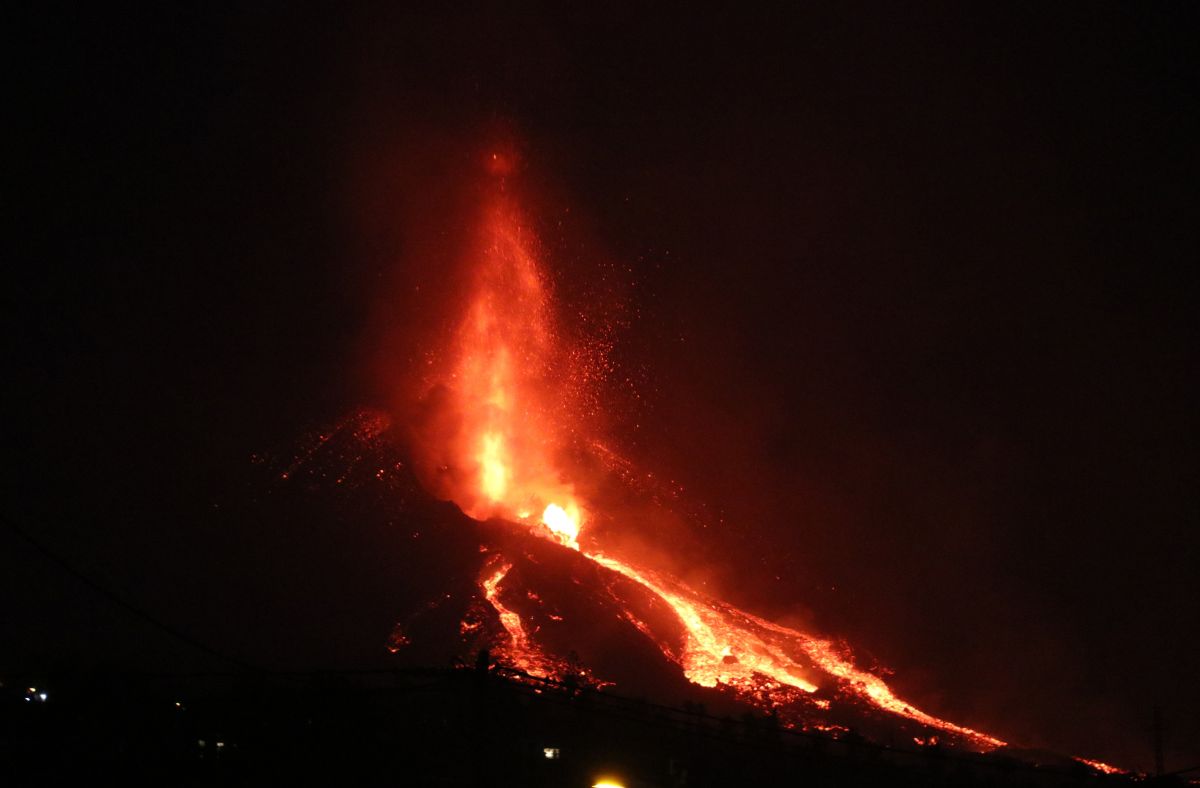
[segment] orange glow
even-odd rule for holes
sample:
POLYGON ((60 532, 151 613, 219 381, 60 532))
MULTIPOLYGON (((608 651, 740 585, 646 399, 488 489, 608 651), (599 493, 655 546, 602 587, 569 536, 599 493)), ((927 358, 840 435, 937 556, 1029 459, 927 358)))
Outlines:
POLYGON ((1075 759, 1105 774, 1126 774, 1125 770, 1120 769, 1109 764, 1103 762, 1081 758, 1075 759))
POLYGON ((701 686, 714 687, 720 684, 733 686, 754 680, 756 674, 768 675, 781 683, 790 685, 809 693, 816 691, 817 686, 805 678, 805 669, 772 644, 746 630, 733 627, 718 608, 700 599, 679 584, 662 580, 645 570, 637 570, 627 564, 599 554, 588 554, 592 560, 639 583, 664 600, 671 608, 684 626, 688 636, 681 659, 681 666, 688 679, 701 686))
POLYGON ((513 566, 508 563, 502 563, 479 581, 487 600, 497 612, 501 624, 507 634, 508 640, 497 648, 498 654, 518 668, 531 675, 541 677, 552 677, 561 674, 561 666, 542 652, 529 638, 524 628, 519 614, 508 607, 501 600, 500 585, 513 566))
MULTIPOLYGON (((849 694, 888 712, 961 737, 984 749, 1002 746, 1002 740, 928 714, 899 699, 879 676, 856 667, 833 642, 779 625, 700 594, 671 577, 597 551, 593 539, 583 551, 580 540, 588 519, 564 460, 580 428, 569 399, 569 353, 555 332, 549 290, 535 254, 538 245, 519 213, 506 199, 497 198, 484 216, 474 263, 466 316, 458 328, 448 365, 437 382, 448 392, 455 427, 447 446, 437 447, 445 470, 435 483, 470 516, 480 520, 497 517, 522 524, 643 587, 670 608, 683 626, 684 642, 675 654, 652 637, 651 628, 627 610, 624 617, 657 644, 667 658, 678 663, 688 680, 705 687, 726 686, 751 703, 776 705, 803 698, 821 689, 849 694)), ((502 584, 513 564, 491 564, 479 581, 484 597, 496 612, 507 638, 496 649, 510 663, 532 675, 562 677, 568 666, 541 651, 536 642, 537 627, 527 630, 519 611, 503 602, 502 584)), ((829 701, 821 698, 814 705, 828 709, 829 701)))
POLYGON ((514 650, 524 650, 527 640, 519 615, 511 611, 499 601, 498 590, 499 585, 511 568, 511 564, 503 564, 485 579, 480 581, 487 600, 496 609, 501 622, 508 634, 514 650))
POLYGON ((554 334, 548 289, 535 256, 536 240, 513 204, 498 196, 484 213, 474 255, 468 304, 448 360, 437 381, 448 391, 456 431, 438 451, 444 455, 437 464, 454 468, 454 473, 444 474, 434 484, 474 519, 499 518, 527 520, 532 512, 541 511, 547 536, 578 550, 578 535, 585 516, 572 484, 564 482, 559 460, 569 445, 568 431, 562 427, 571 409, 565 378, 570 365, 554 334))
POLYGON ((881 678, 858 668, 839 654, 833 643, 770 622, 718 601, 704 598, 679 582, 600 554, 587 554, 592 560, 639 583, 664 600, 673 610, 687 631, 688 636, 680 662, 688 679, 702 686, 726 685, 736 689, 752 690, 761 687, 764 678, 811 693, 817 690, 816 676, 825 673, 841 688, 858 696, 879 708, 938 729, 958 734, 983 747, 998 747, 1006 744, 1002 740, 930 715, 899 699, 881 678))
POLYGON ((480 483, 483 491, 490 502, 497 502, 503 500, 508 486, 508 467, 503 449, 503 439, 500 435, 489 433, 483 436, 481 449, 477 459, 480 464, 481 472, 480 483))
POLYGON ((541 522, 548 527, 562 544, 575 550, 579 550, 577 539, 579 532, 579 513, 578 506, 571 501, 566 509, 554 503, 549 504, 544 511, 541 522))

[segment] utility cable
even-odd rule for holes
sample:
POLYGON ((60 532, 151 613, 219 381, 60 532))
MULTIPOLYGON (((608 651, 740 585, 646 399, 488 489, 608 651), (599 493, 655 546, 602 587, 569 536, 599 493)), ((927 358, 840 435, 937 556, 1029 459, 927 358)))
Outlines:
POLYGON ((248 671, 259 673, 264 671, 260 668, 224 653, 185 633, 132 603, 123 597, 107 588, 78 569, 8 518, 3 518, 4 525, 48 560, 98 594, 179 641, 207 654, 248 671))

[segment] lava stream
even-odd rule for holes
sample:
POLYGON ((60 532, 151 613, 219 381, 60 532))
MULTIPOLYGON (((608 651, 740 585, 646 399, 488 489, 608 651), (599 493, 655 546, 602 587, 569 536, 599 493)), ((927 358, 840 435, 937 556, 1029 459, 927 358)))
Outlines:
POLYGON ((736 631, 714 605, 687 598, 680 592, 668 591, 663 582, 650 579, 646 570, 639 571, 619 561, 600 554, 584 554, 591 560, 642 585, 668 604, 684 626, 688 636, 680 662, 688 679, 698 685, 712 687, 722 684, 730 685, 752 678, 754 673, 760 673, 809 693, 815 692, 819 688, 802 676, 804 669, 770 644, 746 631, 736 631))
POLYGON ((546 678, 560 677, 564 672, 567 665, 543 652, 530 638, 526 632, 519 614, 506 606, 501 599, 500 585, 512 568, 512 563, 502 562, 487 570, 487 574, 479 580, 486 600, 495 610, 508 637, 508 642, 501 645, 498 649, 507 660, 524 672, 535 677, 546 678))
POLYGON ((817 667, 838 679, 844 688, 881 709, 938 729, 960 735, 983 747, 993 748, 1006 745, 1002 740, 923 712, 897 697, 881 678, 858 668, 837 654, 831 643, 765 620, 726 604, 705 599, 678 582, 600 554, 584 554, 591 560, 640 584, 659 597, 672 608, 687 630, 688 638, 681 664, 688 679, 702 686, 732 685, 752 679, 755 673, 811 693, 819 687, 799 675, 806 669, 788 654, 802 654, 817 667))

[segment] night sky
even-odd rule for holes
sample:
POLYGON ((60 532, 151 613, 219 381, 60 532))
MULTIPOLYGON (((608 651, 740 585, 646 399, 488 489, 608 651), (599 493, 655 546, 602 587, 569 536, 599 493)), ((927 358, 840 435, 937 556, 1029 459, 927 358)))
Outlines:
MULTIPOLYGON (((396 548, 372 535, 222 522, 220 506, 244 482, 252 455, 279 450, 359 406, 390 407, 393 380, 379 374, 381 355, 436 335, 448 283, 423 249, 453 229, 462 183, 493 142, 518 150, 566 317, 597 291, 622 308, 608 430, 636 462, 681 485, 709 523, 694 530, 705 576, 735 602, 781 619, 812 622, 895 670, 897 691, 935 713, 1029 744, 1151 769, 1151 708, 1164 709, 1168 769, 1200 764, 1200 599, 1195 327, 1195 27, 1176 4, 983 11, 955 4, 920 11, 832 3, 785 16, 739 11, 712 17, 688 8, 567 11, 529 7, 416 14, 378 8, 309 10, 270 2, 241 11, 65 12, 20 22, 17 122, 32 132, 16 153, 15 230, 5 297, 9 437, 5 517, 80 572, 211 647, 264 665, 348 664, 387 635, 336 622, 358 595, 354 568, 325 551, 343 539, 368 552, 396 548), (299 646, 280 654, 280 635, 300 625, 299 646)), ((108 662, 160 669, 199 664, 196 654, 109 603, 8 529, 0 531, 0 671, 108 662)))

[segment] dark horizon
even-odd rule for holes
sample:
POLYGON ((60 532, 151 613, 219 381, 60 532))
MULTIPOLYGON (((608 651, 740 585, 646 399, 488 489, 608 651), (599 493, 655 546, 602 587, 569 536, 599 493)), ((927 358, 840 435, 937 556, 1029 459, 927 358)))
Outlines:
MULTIPOLYGON (((378 375, 380 353, 417 348, 439 330, 438 298, 453 286, 425 253, 463 212, 463 176, 495 138, 521 149, 520 185, 529 195, 563 314, 620 306, 615 375, 604 390, 610 436, 641 466, 678 484, 706 527, 694 529, 705 579, 737 604, 775 618, 810 621, 896 673, 891 681, 917 704, 1016 741, 1152 771, 1151 709, 1164 709, 1168 769, 1200 764, 1195 381, 1194 94, 1189 52, 1195 28, 1182 10, 1108 5, 1020 13, 948 7, 912 16, 868 7, 813 8, 790 16, 701 16, 630 10, 410 13, 372 9, 304 11, 269 5, 252 10, 48 15, 26 21, 22 84, 35 144, 18 168, 31 179, 8 313, 10 387, 17 392, 6 517, 83 573, 202 642, 260 665, 297 666, 386 661, 389 566, 363 558, 405 548, 401 537, 340 522, 293 531, 286 523, 222 519, 222 504, 254 495, 255 457, 279 455, 359 407, 392 407, 392 379, 378 375)), ((183 664, 194 657, 111 606, 4 529, 0 672, 39 661, 183 664)))

